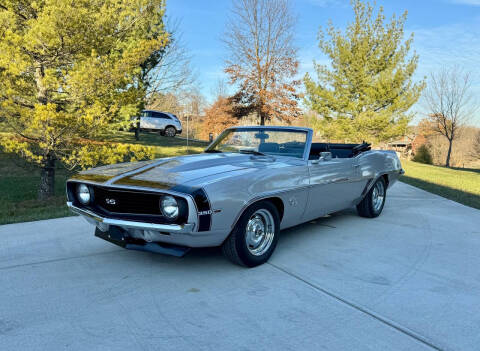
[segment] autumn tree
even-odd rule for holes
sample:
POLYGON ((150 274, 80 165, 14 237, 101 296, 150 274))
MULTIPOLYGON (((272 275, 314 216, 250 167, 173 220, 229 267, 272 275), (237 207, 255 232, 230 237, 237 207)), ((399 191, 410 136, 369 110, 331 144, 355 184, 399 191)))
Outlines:
POLYGON ((252 105, 256 111, 261 125, 264 125, 266 120, 276 119, 288 122, 299 116, 300 112, 297 102, 298 96, 296 89, 299 83, 295 78, 298 69, 297 50, 293 43, 295 20, 287 0, 240 0, 234 2, 224 38, 224 42, 229 53, 226 63, 225 71, 230 79, 230 83, 235 85, 243 99, 242 103, 252 105))
POLYGON ((110 132, 116 124, 125 124, 133 114, 138 112, 138 104, 145 99, 145 88, 141 81, 145 63, 154 55, 162 51, 168 43, 168 37, 163 24, 164 0, 80 0, 76 1, 64 0, 23 1, 5 0, 0 3, 0 104, 7 124, 15 133, 1 139, 0 144, 6 152, 13 152, 42 168, 39 196, 43 198, 53 195, 55 168, 58 161, 69 167, 87 167, 102 163, 116 162, 153 156, 150 148, 134 145, 117 145, 97 142, 99 135, 110 132))
POLYGON ((208 139, 211 132, 214 136, 218 136, 225 129, 235 125, 238 123, 238 119, 234 117, 234 107, 230 98, 222 96, 218 96, 216 100, 209 108, 205 109, 205 115, 200 136, 204 139, 208 139))
POLYGON ((408 123, 413 116, 407 112, 419 98, 424 85, 423 81, 415 83, 412 78, 418 63, 418 56, 410 51, 413 40, 413 35, 404 40, 404 25, 407 18, 406 12, 398 18, 394 16, 386 23, 382 7, 375 13, 373 6, 358 0, 351 0, 354 13, 354 21, 348 25, 344 32, 336 28, 330 23, 326 30, 320 28, 319 37, 319 48, 330 60, 330 65, 315 64, 317 82, 308 73, 304 79, 306 94, 306 104, 319 115, 317 126, 326 138, 355 141, 368 140, 373 142, 384 141, 404 134, 408 123))
POLYGON ((446 138, 448 142, 448 148, 445 163, 445 167, 450 167, 450 160, 454 140, 458 137, 459 131, 472 116, 476 109, 471 94, 471 86, 472 82, 470 74, 457 68, 451 68, 442 70, 431 74, 429 83, 424 95, 426 104, 429 111, 429 119, 432 126, 433 130, 446 138))

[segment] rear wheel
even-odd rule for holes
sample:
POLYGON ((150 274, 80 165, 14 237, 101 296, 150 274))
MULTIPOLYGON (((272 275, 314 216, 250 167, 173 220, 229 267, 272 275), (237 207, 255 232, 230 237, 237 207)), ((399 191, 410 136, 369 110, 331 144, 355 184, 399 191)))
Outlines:
POLYGON ((176 129, 174 127, 170 126, 165 129, 164 134, 169 137, 174 137, 176 134, 176 129))
POLYGON ((386 183, 383 177, 380 177, 366 195, 364 199, 357 205, 357 211, 359 215, 363 217, 372 218, 376 217, 380 215, 383 209, 385 203, 386 195, 386 183))
POLYGON ((270 257, 275 249, 278 240, 279 226, 280 220, 277 208, 270 201, 262 201, 252 205, 244 211, 231 233, 222 246, 222 250, 225 256, 234 263, 248 267, 253 267, 265 263, 270 257))

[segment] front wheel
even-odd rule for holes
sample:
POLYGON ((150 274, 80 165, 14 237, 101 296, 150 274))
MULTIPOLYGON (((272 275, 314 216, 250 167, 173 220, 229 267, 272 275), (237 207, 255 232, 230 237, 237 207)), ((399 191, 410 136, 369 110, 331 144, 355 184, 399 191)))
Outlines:
POLYGON ((380 215, 383 209, 385 203, 386 195, 386 183, 384 178, 380 177, 366 195, 364 199, 357 205, 357 211, 359 215, 363 217, 372 218, 376 217, 380 215))
POLYGON ((277 209, 270 201, 262 201, 252 205, 244 211, 231 233, 222 246, 222 250, 225 256, 234 263, 248 267, 254 267, 264 263, 269 259, 275 249, 278 240, 280 217, 277 209))
POLYGON ((169 137, 174 137, 176 134, 176 129, 173 127, 170 126, 165 129, 164 134, 169 137))

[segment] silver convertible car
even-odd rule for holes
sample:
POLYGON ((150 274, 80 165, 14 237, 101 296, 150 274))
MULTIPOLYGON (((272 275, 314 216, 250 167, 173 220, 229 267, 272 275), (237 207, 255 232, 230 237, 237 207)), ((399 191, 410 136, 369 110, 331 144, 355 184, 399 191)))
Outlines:
POLYGON ((221 246, 225 256, 235 263, 251 267, 267 262, 278 242, 280 230, 356 205, 359 216, 372 218, 380 214, 384 206, 387 190, 404 171, 395 152, 371 150, 369 144, 312 143, 313 131, 309 128, 252 126, 228 128, 200 154, 166 158, 149 161, 104 166, 81 172, 67 181, 68 206, 96 226, 94 235, 125 248, 183 256, 190 248, 221 246))

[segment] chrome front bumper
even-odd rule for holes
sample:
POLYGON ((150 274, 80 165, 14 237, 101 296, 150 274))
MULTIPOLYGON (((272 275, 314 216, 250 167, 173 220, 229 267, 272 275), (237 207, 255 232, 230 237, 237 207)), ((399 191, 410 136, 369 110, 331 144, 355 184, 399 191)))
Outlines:
POLYGON ((174 224, 163 224, 140 222, 122 220, 103 217, 91 211, 74 206, 72 202, 67 202, 67 206, 74 212, 84 217, 87 221, 96 226, 103 231, 107 231, 110 225, 120 227, 126 229, 135 229, 147 231, 152 231, 170 233, 192 233, 195 228, 195 223, 187 223, 182 225, 174 224))

